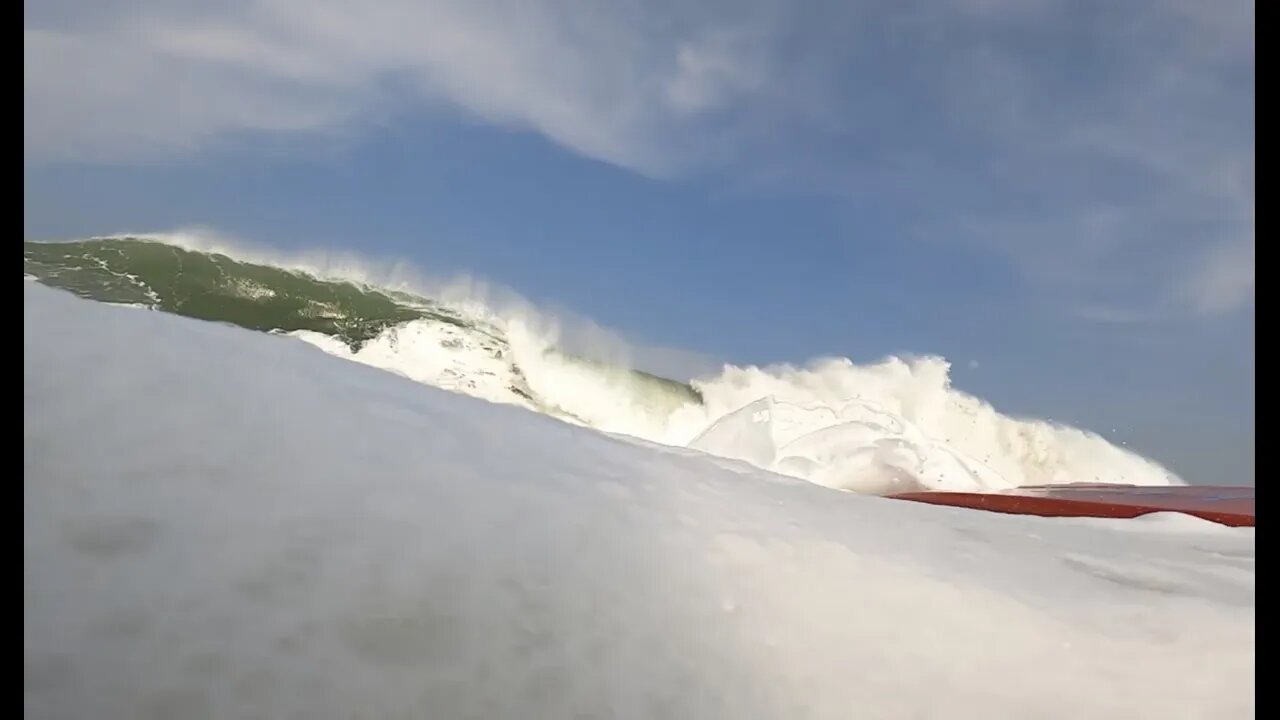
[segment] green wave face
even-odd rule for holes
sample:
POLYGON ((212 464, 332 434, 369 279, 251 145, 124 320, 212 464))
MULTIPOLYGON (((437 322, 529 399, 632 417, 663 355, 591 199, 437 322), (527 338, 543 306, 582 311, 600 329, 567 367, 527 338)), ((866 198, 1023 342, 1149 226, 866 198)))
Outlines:
POLYGON ((125 238, 59 243, 24 242, 24 271, 47 285, 65 289, 83 297, 104 302, 137 304, 203 320, 225 322, 260 331, 308 330, 340 338, 354 350, 389 327, 417 319, 428 318, 461 326, 469 326, 459 317, 425 298, 337 281, 322 280, 305 273, 236 260, 224 255, 198 252, 147 240, 125 238))
MULTIPOLYGON (((244 261, 221 254, 196 251, 149 239, 122 237, 56 243, 24 242, 24 272, 42 283, 100 302, 134 304, 202 320, 228 323, 258 331, 310 331, 341 339, 353 352, 388 330, 419 319, 446 323, 465 330, 481 352, 494 359, 509 358, 509 345, 501 329, 460 313, 430 298, 341 280, 324 279, 299 271, 244 261)), ((686 402, 702 402, 699 393, 690 385, 634 370, 615 367, 562 355, 604 374, 626 376, 636 392, 660 409, 672 409, 686 402)), ((511 364, 512 385, 507 389, 540 407, 549 406, 531 394, 520 368, 511 364)))

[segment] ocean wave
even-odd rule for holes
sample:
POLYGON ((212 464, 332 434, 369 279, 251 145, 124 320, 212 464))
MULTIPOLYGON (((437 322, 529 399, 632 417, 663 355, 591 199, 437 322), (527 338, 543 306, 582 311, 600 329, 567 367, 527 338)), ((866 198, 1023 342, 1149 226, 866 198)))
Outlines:
POLYGON ((209 234, 115 236, 60 243, 24 242, 25 276, 94 300, 140 306, 261 331, 289 334, 328 353, 400 374, 419 382, 495 402, 517 405, 609 433, 695 449, 838 489, 876 494, 919 489, 994 490, 1033 483, 1112 482, 1146 485, 1183 484, 1172 472, 1093 433, 1048 422, 1007 417, 987 403, 950 386, 950 364, 938 357, 891 358, 865 365, 840 358, 763 368, 725 365, 719 373, 683 381, 656 376, 629 366, 627 345, 609 332, 595 332, 597 352, 570 352, 562 345, 562 322, 515 295, 473 280, 433 282, 403 263, 371 263, 348 253, 312 253, 288 257, 242 247, 209 234))

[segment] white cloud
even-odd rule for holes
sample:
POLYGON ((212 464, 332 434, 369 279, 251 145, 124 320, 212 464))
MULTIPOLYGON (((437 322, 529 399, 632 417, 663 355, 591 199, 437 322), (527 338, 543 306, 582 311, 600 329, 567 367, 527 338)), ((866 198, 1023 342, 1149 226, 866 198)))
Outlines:
POLYGON ((1245 1, 1086 6, 1060 0, 973 0, 841 3, 752 0, 748 2, 589 2, 585 0, 240 0, 223 3, 47 0, 27 7, 24 38, 24 135, 26 160, 114 162, 183 158, 241 133, 349 135, 396 112, 460 112, 487 122, 539 134, 577 154, 657 177, 712 167, 740 181, 794 182, 898 203, 947 242, 972 242, 1010 258, 1031 287, 1064 297, 1065 306, 1128 307, 1171 303, 1202 314, 1228 312, 1252 301, 1253 5, 1245 1))
POLYGON ((188 152, 221 133, 238 130, 301 131, 326 129, 349 118, 350 110, 322 89, 263 81, 238 69, 165 57, 159 51, 106 35, 81 35, 28 29, 24 34, 25 84, 24 135, 26 152, 39 158, 89 160, 147 159, 188 152))
POLYGON ((532 130, 584 155, 649 173, 664 173, 699 147, 697 142, 675 142, 678 129, 724 106, 759 84, 752 55, 761 46, 741 42, 734 27, 676 26, 674 34, 662 34, 665 16, 573 2, 390 0, 353 5, 335 0, 262 0, 247 3, 211 4, 196 13, 163 11, 146 4, 131 4, 97 26, 25 30, 26 152, 35 159, 123 159, 195 149, 225 133, 243 131, 334 131, 356 123, 397 103, 445 103, 489 121, 532 130), (391 98, 385 88, 392 83, 410 97, 391 98))

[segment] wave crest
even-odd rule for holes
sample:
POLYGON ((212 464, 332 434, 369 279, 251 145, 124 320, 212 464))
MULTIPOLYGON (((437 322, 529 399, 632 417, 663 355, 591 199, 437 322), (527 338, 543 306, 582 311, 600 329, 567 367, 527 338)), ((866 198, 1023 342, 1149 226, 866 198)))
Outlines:
POLYGON ((925 489, 981 491, 1036 484, 1106 482, 1151 485, 1184 484, 1168 470, 1093 433, 1044 421, 1007 417, 982 400, 951 387, 949 363, 938 357, 893 357, 861 366, 846 358, 823 358, 804 366, 744 367, 726 365, 717 373, 682 383, 631 368, 632 348, 617 335, 589 322, 544 312, 516 294, 471 278, 432 281, 405 263, 373 263, 348 253, 301 253, 289 256, 252 249, 207 232, 103 237, 71 243, 24 243, 26 275, 96 300, 137 304, 195 317, 290 334, 332 354, 404 375, 421 383, 534 410, 606 432, 703 451, 834 488, 871 493, 925 489))

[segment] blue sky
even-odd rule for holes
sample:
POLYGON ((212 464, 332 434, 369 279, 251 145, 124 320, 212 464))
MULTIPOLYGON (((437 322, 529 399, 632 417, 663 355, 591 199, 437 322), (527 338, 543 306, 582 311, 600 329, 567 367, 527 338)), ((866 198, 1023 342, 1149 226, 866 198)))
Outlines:
POLYGON ((1254 14, 1252 2, 1025 0, 644 2, 239 0, 227 3, 44 0, 26 3, 24 58, 24 234, 39 239, 204 226, 263 246, 352 249, 373 257, 407 258, 432 273, 470 272, 506 285, 541 303, 571 309, 640 341, 736 362, 799 362, 823 354, 870 360, 900 352, 942 354, 953 362, 955 383, 1006 411, 1079 423, 1164 461, 1196 483, 1251 482, 1254 476, 1254 14))

